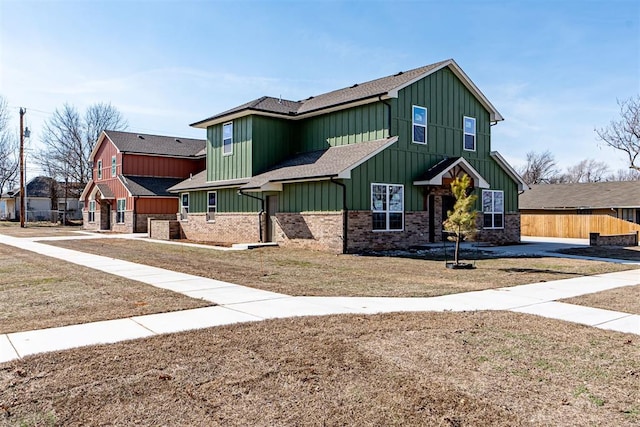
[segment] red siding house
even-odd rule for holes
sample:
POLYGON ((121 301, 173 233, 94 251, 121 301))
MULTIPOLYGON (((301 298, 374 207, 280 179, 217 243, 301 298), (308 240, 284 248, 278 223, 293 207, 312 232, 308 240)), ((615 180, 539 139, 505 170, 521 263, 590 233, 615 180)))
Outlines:
POLYGON ((205 140, 152 135, 115 131, 104 131, 99 138, 90 157, 92 164, 92 179, 86 186, 80 198, 84 203, 83 218, 83 228, 89 230, 104 230, 127 233, 136 232, 147 232, 147 218, 166 219, 175 219, 178 210, 178 195, 168 193, 166 189, 205 169, 205 140))

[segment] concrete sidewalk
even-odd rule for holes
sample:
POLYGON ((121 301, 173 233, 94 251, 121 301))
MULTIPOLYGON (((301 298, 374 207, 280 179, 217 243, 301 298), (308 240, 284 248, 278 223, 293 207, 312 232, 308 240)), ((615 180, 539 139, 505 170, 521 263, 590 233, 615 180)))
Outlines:
POLYGON ((217 303, 217 306, 45 329, 13 333, 0 335, 0 363, 33 354, 95 344, 111 343, 166 333, 273 318, 350 313, 366 314, 407 311, 446 311, 503 310, 533 314, 623 332, 640 334, 640 316, 631 314, 560 303, 555 300, 626 286, 640 284, 640 270, 635 270, 489 290, 426 298, 350 297, 294 297, 111 258, 55 247, 37 242, 37 238, 24 239, 0 235, 0 244, 5 244, 134 280, 189 296, 217 303))

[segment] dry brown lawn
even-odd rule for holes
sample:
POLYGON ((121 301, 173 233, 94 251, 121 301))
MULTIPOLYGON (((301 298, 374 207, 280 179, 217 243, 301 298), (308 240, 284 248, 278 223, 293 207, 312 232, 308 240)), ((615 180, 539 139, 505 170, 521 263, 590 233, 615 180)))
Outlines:
POLYGON ((61 226, 47 222, 41 223, 26 223, 25 228, 20 228, 20 224, 15 222, 0 221, 0 234, 4 234, 10 236, 27 238, 32 237, 68 236, 77 236, 79 231, 82 231, 81 227, 75 226, 61 226))
POLYGON ((103 239, 47 242, 53 245, 133 261, 182 272, 291 295, 330 296, 383 296, 426 297, 568 278, 624 270, 636 267, 609 263, 551 257, 547 258, 511 258, 485 259, 477 261, 475 270, 456 270, 446 269, 442 261, 396 257, 383 257, 348 255, 336 255, 318 251, 284 248, 264 248, 247 251, 220 251, 206 247, 200 248, 158 243, 146 240, 103 239))
POLYGON ((385 426, 427 425, 432 426, 637 426, 640 422, 640 339, 635 335, 618 333, 522 314, 502 312, 479 312, 471 313, 412 313, 369 316, 349 315, 275 320, 216 328, 34 356, 0 365, 0 425, 21 426, 44 425, 76 426, 93 425, 288 426, 335 426, 340 425, 385 426))
POLYGON ((616 311, 627 313, 640 315, 640 285, 636 285, 613 289, 596 293, 560 300, 561 302, 616 311))
POLYGON ((88 322, 207 306, 212 304, 208 302, 187 297, 183 295, 105 273, 0 244, 0 333, 46 328, 88 322))

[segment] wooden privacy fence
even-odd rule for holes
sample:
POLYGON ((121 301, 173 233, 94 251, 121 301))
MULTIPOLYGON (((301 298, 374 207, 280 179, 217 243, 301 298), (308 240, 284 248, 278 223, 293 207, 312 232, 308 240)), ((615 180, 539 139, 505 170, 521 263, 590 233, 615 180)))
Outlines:
POLYGON ((544 214, 521 214, 521 234, 527 236, 553 237, 568 238, 579 238, 588 239, 591 232, 597 232, 603 235, 619 234, 623 234, 640 231, 640 225, 613 217, 606 215, 544 214))

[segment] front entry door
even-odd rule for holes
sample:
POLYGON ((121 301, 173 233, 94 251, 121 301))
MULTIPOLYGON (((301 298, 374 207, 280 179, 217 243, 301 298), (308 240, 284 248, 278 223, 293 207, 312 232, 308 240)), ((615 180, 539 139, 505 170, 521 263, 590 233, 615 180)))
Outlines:
POLYGON ((278 196, 267 196, 267 232, 266 234, 267 238, 267 242, 275 242, 276 238, 275 225, 277 221, 276 215, 278 208, 278 196))
POLYGON ((444 230, 444 226, 442 225, 444 222, 448 217, 448 212, 453 210, 456 200, 453 196, 446 195, 442 195, 442 215, 440 225, 440 229, 444 230))
POLYGON ((101 216, 100 221, 101 225, 100 230, 111 230, 111 204, 107 201, 102 201, 101 204, 101 213, 100 211, 101 216))

